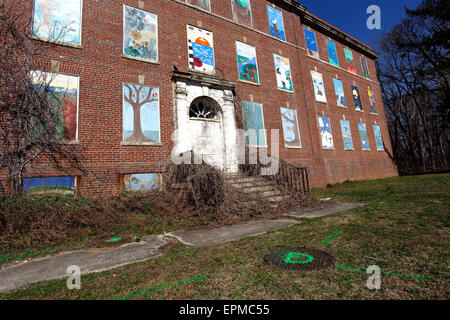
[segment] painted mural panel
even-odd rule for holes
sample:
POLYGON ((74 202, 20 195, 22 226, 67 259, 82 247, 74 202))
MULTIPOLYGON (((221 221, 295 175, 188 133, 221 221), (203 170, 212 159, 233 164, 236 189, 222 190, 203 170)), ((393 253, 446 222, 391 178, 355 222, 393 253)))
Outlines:
POLYGON ((161 183, 161 175, 158 173, 145 173, 141 174, 128 174, 124 175, 124 180, 125 190, 130 192, 143 191, 155 190, 160 189, 161 183))
POLYGON ((334 149, 334 145, 332 135, 330 120, 328 117, 320 116, 318 116, 318 120, 320 132, 320 137, 323 150, 324 149, 334 149))
POLYGON ((206 10, 211 11, 210 2, 210 0, 187 0, 188 3, 202 8, 206 10))
POLYGON ((76 141, 77 139, 78 102, 79 88, 79 77, 38 71, 34 71, 31 75, 36 86, 40 87, 41 91, 47 89, 49 92, 48 98, 54 109, 54 114, 59 115, 57 119, 53 119, 55 124, 57 127, 57 134, 56 138, 59 140, 76 141))
POLYGON ((267 10, 270 29, 270 32, 272 36, 284 41, 286 41, 285 31, 284 26, 282 12, 273 8, 273 7, 267 5, 267 10))
POLYGON ((244 101, 242 104, 242 109, 244 121, 244 128, 247 134, 246 139, 246 144, 252 146, 266 146, 266 141, 262 104, 244 101))
POLYGON ((315 96, 316 101, 325 103, 327 102, 326 97, 323 80, 322 75, 323 74, 313 71, 311 71, 312 79, 314 88, 315 96))
POLYGON ((34 0, 33 21, 33 33, 38 37, 44 39, 53 40, 76 45, 81 45, 81 22, 82 0, 34 0))
POLYGON ((375 139, 377 151, 383 151, 384 149, 384 147, 381 132, 380 127, 379 125, 375 125, 373 126, 375 139))
POLYGON ((289 58, 287 58, 274 54, 274 60, 276 76, 277 83, 278 89, 290 92, 293 92, 292 77, 291 73, 290 66, 289 58))
POLYGON ((238 64, 239 80, 252 83, 259 84, 259 78, 256 53, 255 47, 247 44, 236 41, 237 60, 238 64))
POLYGON ((69 192, 73 192, 75 188, 75 178, 70 176, 65 177, 55 177, 33 178, 23 178, 23 191, 27 193, 40 192, 49 192, 54 191, 69 192))
POLYGON ((214 73, 215 63, 214 58, 214 54, 213 33, 209 31, 203 29, 188 25, 187 27, 188 49, 189 68, 194 71, 198 71, 208 73, 214 73))
POLYGON ((346 102, 343 86, 342 81, 337 79, 333 78, 333 80, 335 92, 337 104, 340 107, 347 107, 346 102))
POLYGON ((159 143, 160 141, 160 126, 159 103, 159 89, 155 87, 144 86, 128 83, 123 83, 123 142, 134 144, 146 144, 159 143))
POLYGON ((326 43, 329 60, 330 64, 335 65, 333 66, 339 67, 339 65, 337 53, 335 43, 329 40, 326 40, 326 43))
POLYGON ((130 6, 124 5, 123 30, 123 55, 149 61, 158 61, 158 19, 157 15, 130 6))
POLYGON ((355 107, 355 110, 360 111, 362 111, 362 107, 361 102, 359 89, 357 86, 353 85, 351 87, 352 91, 352 95, 355 107))
POLYGON ((366 128, 366 124, 364 123, 359 122, 358 124, 358 128, 361 142, 362 150, 370 150, 370 147, 367 132, 366 128))
POLYGON ((351 51, 346 48, 344 48, 345 57, 347 68, 347 70, 353 73, 356 73, 355 64, 353 58, 353 56, 352 51, 351 51))
POLYGON ((232 4, 233 19, 237 22, 244 25, 251 27, 252 27, 252 20, 251 7, 250 0, 231 0, 232 4))
POLYGON ((318 48, 317 44, 316 37, 315 33, 307 29, 304 29, 305 38, 306 40, 306 44, 308 55, 309 55, 317 59, 319 59, 319 55, 318 48))
POLYGON ((280 109, 282 124, 284 139, 285 143, 285 147, 292 148, 301 148, 301 142, 299 128, 297 113, 298 110, 281 107, 280 109))
POLYGON ((350 126, 350 122, 347 120, 340 120, 341 130, 343 139, 344 149, 347 150, 354 150, 354 146, 353 146, 351 130, 350 126))
POLYGON ((367 59, 365 57, 361 56, 360 58, 362 70, 363 76, 368 79, 370 78, 369 72, 369 68, 368 66, 367 59))
POLYGON ((375 100, 374 96, 373 91, 369 90, 368 91, 367 90, 368 94, 370 109, 370 113, 376 114, 375 101, 375 100))

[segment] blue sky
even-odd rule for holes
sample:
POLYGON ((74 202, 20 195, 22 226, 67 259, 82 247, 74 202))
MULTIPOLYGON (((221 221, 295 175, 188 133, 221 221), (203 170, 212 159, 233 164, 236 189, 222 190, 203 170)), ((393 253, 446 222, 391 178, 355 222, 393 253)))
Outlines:
POLYGON ((423 1, 419 0, 298 0, 299 3, 307 7, 308 11, 356 38, 371 46, 376 50, 377 48, 377 41, 383 32, 388 31, 406 16, 404 8, 405 6, 411 9, 415 8, 423 1), (381 10, 381 30, 369 30, 366 26, 366 22, 369 16, 365 10, 371 5, 378 5, 381 10))

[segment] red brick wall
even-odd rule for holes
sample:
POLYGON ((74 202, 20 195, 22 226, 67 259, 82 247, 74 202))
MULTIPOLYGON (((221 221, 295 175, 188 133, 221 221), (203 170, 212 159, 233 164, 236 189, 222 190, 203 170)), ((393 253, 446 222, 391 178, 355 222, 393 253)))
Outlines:
MULTIPOLYGON (((341 69, 306 56, 303 26, 298 15, 279 8, 283 13, 286 42, 271 37, 267 17, 266 0, 251 0, 253 27, 258 32, 230 22, 232 18, 231 0, 211 0, 212 15, 173 0, 159 0, 145 1, 145 10, 158 15, 159 65, 122 58, 122 20, 123 4, 138 7, 138 0, 116 0, 104 1, 84 0, 82 20, 82 49, 57 44, 51 47, 52 59, 60 61, 60 71, 80 76, 78 129, 80 145, 84 148, 90 173, 80 178, 78 188, 81 193, 92 196, 120 192, 120 176, 125 173, 140 173, 157 171, 168 158, 172 144, 170 140, 173 129, 173 101, 171 71, 173 64, 181 71, 188 71, 186 24, 197 26, 200 20, 202 28, 213 32, 217 75, 232 81, 238 81, 235 41, 246 42, 256 47, 260 81, 260 86, 239 82, 236 90, 242 100, 252 100, 263 104, 265 128, 280 130, 280 157, 310 168, 312 186, 316 187, 348 180, 372 179, 397 175, 396 171, 386 154, 376 150, 372 126, 375 122, 380 125, 385 144, 391 150, 390 142, 374 61, 368 58, 371 81, 346 72, 343 45, 336 39, 332 39, 336 44, 341 69), (145 75, 145 85, 157 86, 160 90, 161 146, 122 146, 122 81, 138 83, 138 75, 145 75), (282 131, 280 107, 288 105, 297 109, 299 121, 302 149, 285 149, 282 131), (274 52, 290 59, 294 93, 283 92, 277 89, 273 58, 274 52), (335 151, 322 151, 316 117, 323 113, 331 119, 335 151), (323 75, 328 104, 315 102, 310 71, 315 69, 323 75), (350 121, 355 151, 344 151, 339 121, 343 116, 350 121), (343 82, 348 109, 336 107, 332 78, 337 74, 343 82), (366 123, 371 150, 362 152, 357 124, 360 119, 366 123), (353 81, 359 86, 364 112, 358 112, 354 110, 350 87, 353 81), (366 92, 368 85, 374 93, 378 115, 369 115, 369 104, 366 92)), ((37 164, 27 171, 27 176, 50 176, 55 173, 41 164, 37 164)), ((312 29, 316 32, 321 60, 328 62, 325 41, 328 37, 312 29)), ((357 75, 361 75, 360 53, 352 49, 357 75)), ((27 0, 22 8, 31 14, 33 1, 27 0)))

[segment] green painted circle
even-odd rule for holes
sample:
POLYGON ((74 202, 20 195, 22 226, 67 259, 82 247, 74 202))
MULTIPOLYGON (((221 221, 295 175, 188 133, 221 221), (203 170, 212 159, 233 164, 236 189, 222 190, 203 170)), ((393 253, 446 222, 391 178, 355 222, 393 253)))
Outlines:
POLYGON ((306 264, 312 262, 314 259, 314 257, 305 253, 293 252, 292 251, 287 253, 285 258, 284 261, 285 263, 290 264, 298 264, 296 263, 302 264, 306 264), (297 260, 298 256, 304 257, 308 258, 305 260, 297 260))

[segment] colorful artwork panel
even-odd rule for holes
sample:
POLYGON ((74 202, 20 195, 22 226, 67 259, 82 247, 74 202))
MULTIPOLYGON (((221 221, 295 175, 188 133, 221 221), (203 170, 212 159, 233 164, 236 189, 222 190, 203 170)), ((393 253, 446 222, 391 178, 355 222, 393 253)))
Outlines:
POLYGON ((282 12, 273 8, 273 7, 267 5, 267 9, 268 17, 269 22, 270 32, 272 36, 284 41, 286 41, 285 31, 284 26, 282 12))
POLYGON ((210 0, 187 0, 188 3, 202 8, 206 10, 211 11, 210 0))
POLYGON ((361 64, 363 75, 365 78, 370 79, 368 63, 367 64, 367 59, 365 57, 361 56, 360 58, 361 64))
POLYGON ((316 37, 315 33, 307 29, 304 29, 305 38, 306 40, 306 44, 308 55, 309 55, 317 59, 319 59, 319 55, 318 48, 317 44, 316 37))
POLYGON ((370 113, 376 114, 377 113, 376 111, 375 104, 375 100, 373 92, 370 90, 368 90, 368 94, 370 109, 370 113))
POLYGON ((318 116, 318 120, 320 132, 320 137, 323 150, 324 149, 334 149, 334 145, 332 135, 330 120, 328 117, 318 116))
POLYGON ((333 80, 335 92, 337 104, 340 107, 347 107, 346 102, 343 86, 342 81, 337 79, 333 78, 333 80))
POLYGON ((290 148, 301 148, 301 142, 299 128, 297 113, 297 110, 286 108, 281 107, 280 109, 282 124, 284 139, 285 143, 285 147, 290 148))
POLYGON ((130 6, 124 5, 123 38, 123 54, 126 56, 140 59, 152 62, 158 61, 158 19, 157 15, 130 6))
POLYGON ((255 47, 247 44, 236 41, 237 60, 238 64, 239 79, 242 81, 248 82, 256 84, 259 84, 259 78, 256 53, 255 47))
POLYGON ((188 49, 189 64, 189 68, 194 71, 198 71, 212 74, 215 70, 214 51, 213 37, 213 33, 200 28, 188 25, 187 27, 188 49))
POLYGON ((355 110, 360 111, 364 110, 362 108, 362 106, 360 96, 359 88, 356 86, 352 85, 351 87, 352 91, 352 95, 355 107, 355 110))
POLYGON ((231 0, 232 4, 233 19, 237 22, 244 25, 249 26, 247 27, 252 27, 252 20, 251 7, 250 0, 231 0))
POLYGON ((33 178, 23 178, 23 191, 27 193, 39 192, 58 191, 73 191, 75 188, 75 178, 70 176, 65 177, 55 177, 33 178))
POLYGON ((344 48, 345 57, 347 68, 347 70, 353 73, 356 73, 355 64, 353 58, 353 56, 352 51, 351 51, 346 48, 344 48))
POLYGON ((258 103, 246 102, 245 100, 242 104, 242 109, 244 121, 244 128, 246 132, 246 144, 250 146, 266 146, 266 140, 263 114, 262 105, 258 103))
POLYGON ((377 151, 384 151, 384 147, 381 133, 380 126, 376 125, 373 126, 375 139, 377 151))
POLYGON ((34 0, 33 21, 33 33, 38 37, 48 40, 52 40, 75 45, 81 45, 81 22, 82 0, 34 0))
POLYGON ((290 92, 293 92, 292 77, 291 73, 290 66, 289 58, 287 58, 274 54, 274 60, 276 77, 278 89, 290 92))
POLYGON ((366 128, 366 124, 364 123, 359 122, 358 124, 358 128, 361 142, 362 150, 370 150, 370 147, 367 132, 366 128))
POLYGON ((123 83, 123 141, 132 144, 152 144, 160 142, 160 126, 159 103, 159 89, 155 87, 144 86, 128 83, 123 83))
POLYGON ((322 74, 314 71, 311 71, 312 78, 316 101, 325 103, 327 102, 326 97, 326 95, 323 81, 322 74))
POLYGON ((337 53, 335 43, 329 40, 326 40, 327 52, 328 52, 329 60, 330 64, 335 65, 333 66, 339 67, 339 65, 337 53))
POLYGON ((143 191, 156 190, 160 189, 161 185, 161 175, 158 173, 145 173, 141 174, 128 174, 124 175, 124 180, 125 190, 132 192, 143 191))
POLYGON ((347 150, 354 150, 350 125, 350 122, 347 120, 340 120, 341 130, 343 139, 344 149, 347 150))
MULTIPOLYGON (((48 99, 53 108, 53 114, 59 115, 51 122, 57 127, 57 134, 55 138, 59 140, 76 141, 78 137, 77 138, 79 87, 79 77, 38 71, 34 71, 32 74, 34 84, 42 90, 48 90, 48 99)), ((37 128, 41 126, 42 121, 37 119, 37 128)), ((38 128, 37 133, 41 132, 38 128)))

